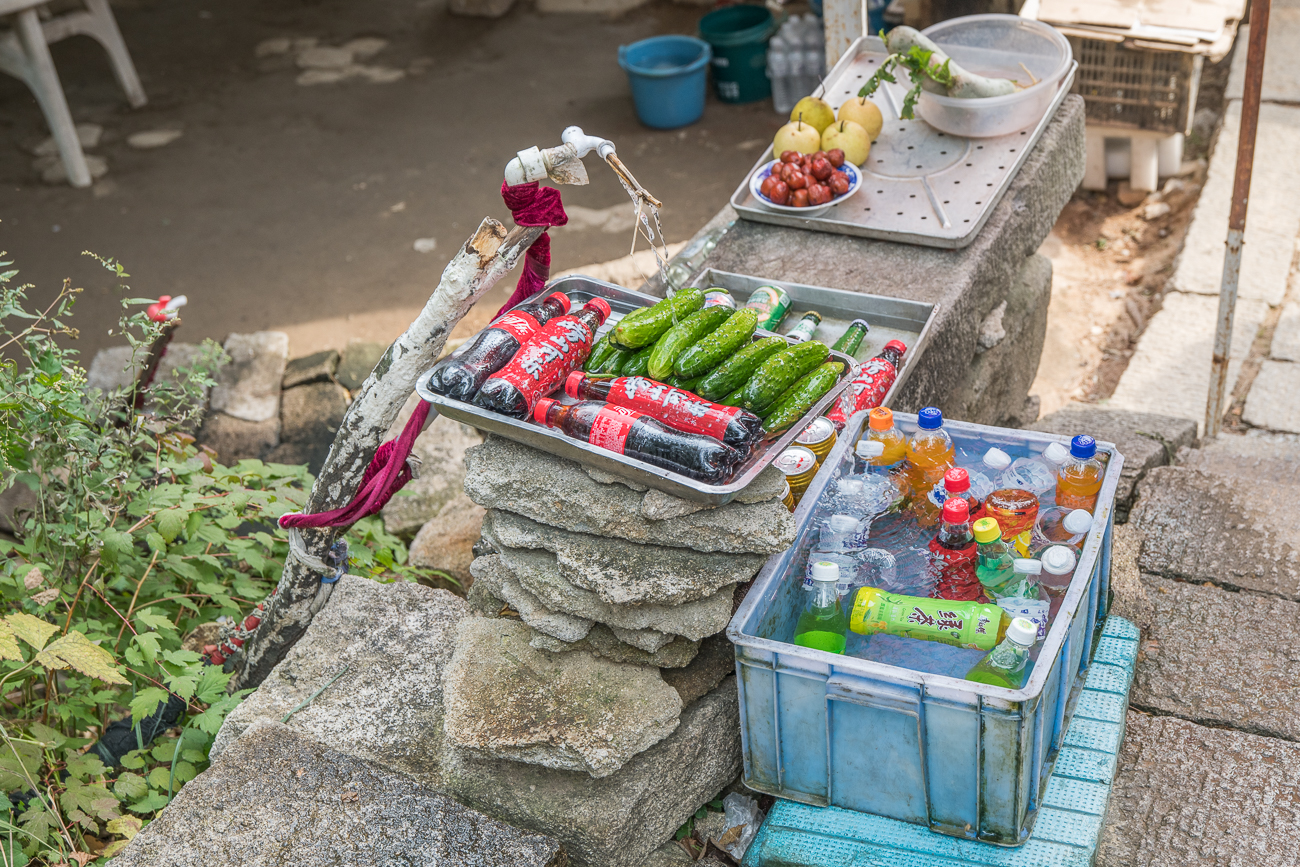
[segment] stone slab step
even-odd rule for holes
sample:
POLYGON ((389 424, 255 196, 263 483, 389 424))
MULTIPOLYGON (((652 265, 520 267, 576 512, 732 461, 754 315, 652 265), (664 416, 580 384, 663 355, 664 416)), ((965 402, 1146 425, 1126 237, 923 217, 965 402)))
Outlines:
POLYGON ((1171 463, 1180 448, 1194 445, 1197 438, 1196 421, 1149 413, 1076 403, 1067 406, 1029 425, 1029 429, 1068 436, 1086 433, 1101 441, 1113 442, 1125 459, 1116 496, 1116 519, 1121 522, 1127 518, 1138 481, 1151 469, 1171 463))
POLYGON ((1130 702, 1136 707, 1213 726, 1224 726, 1300 742, 1300 667, 1300 604, 1283 599, 1146 577, 1147 596, 1154 608, 1151 628, 1143 643, 1130 702))
POLYGON ((813 807, 778 798, 745 856, 744 867, 825 867, 831 865, 905 865, 909 867, 957 867, 961 865, 997 865, 1001 867, 1089 867, 1099 838, 1126 721, 1125 702, 1133 670, 1139 632, 1130 622, 1109 616, 1061 749, 1043 795, 1042 803, 1029 840, 1022 846, 1006 847, 934 833, 926 827, 834 807, 813 807))
POLYGON ((409 867, 442 867, 452 864, 480 867, 561 867, 566 857, 557 840, 492 819, 385 767, 331 749, 280 723, 261 720, 228 746, 217 762, 184 787, 159 818, 150 823, 112 863, 118 867, 262 867, 290 863, 298 867, 331 867, 342 864, 400 864, 409 867))
POLYGON ((1160 467, 1151 471, 1141 484, 1141 497, 1131 519, 1145 535, 1138 560, 1143 572, 1199 583, 1208 582, 1300 600, 1300 499, 1296 485, 1261 479, 1242 480, 1186 467, 1160 467))
POLYGON ((1238 867, 1290 867, 1300 862, 1300 744, 1226 729, 1204 727, 1177 718, 1152 716, 1130 711, 1106 823, 1096 857, 1096 867, 1238 867))
POLYGON ((1179 453, 1179 465, 1235 479, 1245 486, 1260 481, 1282 484, 1294 482, 1300 491, 1300 439, 1290 436, 1259 432, 1244 436, 1223 434, 1216 438, 1204 440, 1199 448, 1179 453))

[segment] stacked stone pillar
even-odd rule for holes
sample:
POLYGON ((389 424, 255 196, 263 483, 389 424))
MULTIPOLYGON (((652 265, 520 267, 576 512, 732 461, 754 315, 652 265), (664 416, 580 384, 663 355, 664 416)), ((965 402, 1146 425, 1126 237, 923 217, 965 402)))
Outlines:
POLYGON ((467 452, 466 494, 486 510, 469 602, 484 616, 462 622, 447 678, 445 727, 449 760, 442 766, 447 790, 463 802, 510 822, 556 836, 579 864, 637 865, 697 809, 735 779, 741 765, 733 650, 723 634, 742 591, 768 557, 793 543, 795 524, 781 501, 784 477, 769 468, 731 503, 715 508, 687 501, 492 435, 467 452))

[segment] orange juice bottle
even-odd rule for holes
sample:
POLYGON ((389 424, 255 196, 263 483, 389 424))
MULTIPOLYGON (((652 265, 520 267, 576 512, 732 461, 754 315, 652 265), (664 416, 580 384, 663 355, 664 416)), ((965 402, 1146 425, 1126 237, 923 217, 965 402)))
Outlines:
POLYGON ((1056 489, 1056 505, 1069 510, 1082 509, 1092 513, 1095 509, 1104 473, 1104 466, 1096 457, 1096 443, 1093 437, 1079 434, 1072 439, 1069 459, 1059 467, 1056 489))
POLYGON ((926 407, 918 413, 918 429, 907 444, 906 453, 906 463, 903 471, 913 500, 923 500, 935 486, 941 482, 947 470, 955 465, 955 447, 951 438, 943 426, 942 412, 936 407, 926 407))
POLYGON ((877 407, 870 410, 867 430, 863 432, 860 440, 880 442, 884 451, 877 457, 870 460, 869 465, 879 471, 886 471, 901 463, 906 458, 907 444, 905 436, 895 426, 891 409, 882 407, 877 407))

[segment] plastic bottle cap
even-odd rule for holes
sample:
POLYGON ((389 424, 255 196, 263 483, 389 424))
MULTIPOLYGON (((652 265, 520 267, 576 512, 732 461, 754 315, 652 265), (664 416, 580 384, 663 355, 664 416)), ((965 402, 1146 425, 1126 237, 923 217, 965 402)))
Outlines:
POLYGON ((564 313, 567 314, 571 308, 571 301, 565 293, 561 292, 554 292, 544 300, 557 300, 562 307, 564 313))
POLYGON ((1010 466, 1012 459, 1007 453, 997 448, 990 448, 985 454, 983 458, 984 464, 995 470, 1003 470, 1010 466))
POLYGON ((838 582, 840 575, 840 569, 838 564, 830 561, 817 561, 812 564, 810 571, 810 576, 814 581, 829 582, 838 582))
POLYGON ((869 428, 873 430, 883 431, 887 431, 893 428, 894 424, 892 412, 890 409, 882 407, 872 408, 869 415, 869 428))
POLYGON ((973 533, 975 540, 979 543, 987 543, 996 541, 1001 538, 1001 530, 996 520, 992 518, 982 518, 974 522, 973 527, 973 533))
POLYGON ((883 349, 893 349, 901 355, 905 353, 907 349, 906 345, 901 341, 897 340, 891 340, 884 345, 883 349))
POLYGON ((967 503, 963 498, 953 497, 944 501, 942 512, 942 521, 949 523, 966 523, 969 519, 969 508, 967 503))
POLYGON ((593 297, 583 306, 592 309, 600 314, 600 318, 602 323, 608 318, 612 311, 610 306, 606 300, 600 297, 593 297))
POLYGON ((533 417, 536 422, 543 425, 547 424, 546 420, 547 412, 551 406, 555 405, 558 401, 548 398, 542 398, 536 406, 533 413, 533 417))
POLYGON ((1043 564, 1038 560, 1026 558, 1018 558, 1013 561, 1013 572, 1020 574, 1039 575, 1043 570, 1043 564))
POLYGON ((1072 535, 1081 535, 1086 533, 1090 530, 1093 519, 1091 513, 1083 509, 1077 509, 1068 513, 1062 521, 1062 525, 1065 530, 1072 535))
POLYGON ((878 441, 863 439, 858 442, 855 447, 855 453, 860 457, 868 460, 880 457, 884 451, 884 444, 878 441))
POLYGON ((1052 546, 1041 552, 1041 569, 1052 575, 1063 575, 1072 571, 1075 566, 1075 556, 1073 551, 1063 546, 1052 546))
POLYGON ((1064 446, 1057 442, 1053 442, 1046 447, 1042 455, 1045 460, 1053 464, 1062 464, 1068 459, 1069 453, 1064 446))
POLYGON ((940 428, 943 423, 943 416, 941 411, 935 407, 927 407, 920 410, 918 414, 918 426, 923 430, 935 430, 940 428))
POLYGON ((581 371, 572 371, 566 378, 563 391, 571 398, 578 398, 578 387, 585 377, 585 373, 581 371))
POLYGON ((958 467, 947 470, 944 476, 944 484, 945 490, 951 494, 955 494, 970 490, 971 485, 968 471, 963 468, 958 467))
POLYGON ((1037 642, 1038 627, 1031 620, 1021 617, 1015 617, 1007 629, 1006 637, 1015 643, 1023 647, 1033 647, 1037 642))
POLYGON ((1095 456, 1096 452, 1096 443, 1093 437, 1086 435, 1078 435, 1073 438, 1071 442, 1070 454, 1074 457, 1080 459, 1089 459, 1095 456))
POLYGON ((841 479, 838 484, 838 489, 841 494, 849 496, 856 496, 861 495, 864 489, 864 484, 862 480, 858 479, 841 479))
POLYGON ((858 525, 858 520, 849 515, 837 514, 831 516, 828 520, 828 525, 831 530, 835 532, 842 533, 849 532, 857 529, 858 525))

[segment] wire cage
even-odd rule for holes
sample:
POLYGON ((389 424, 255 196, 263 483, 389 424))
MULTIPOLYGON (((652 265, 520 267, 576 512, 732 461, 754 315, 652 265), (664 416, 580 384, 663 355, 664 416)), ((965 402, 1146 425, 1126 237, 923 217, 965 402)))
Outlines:
POLYGON ((1168 51, 1131 47, 1115 42, 1070 36, 1069 41, 1079 65, 1071 91, 1084 97, 1087 120, 1101 124, 1170 133, 1190 133, 1203 61, 1202 55, 1173 50, 1168 51))

